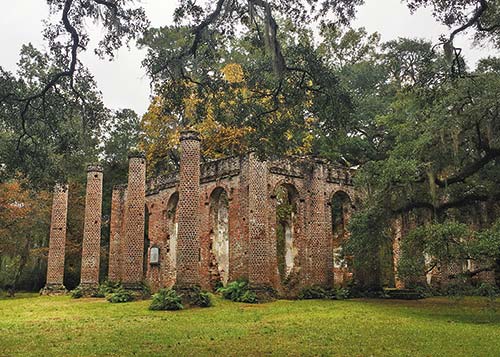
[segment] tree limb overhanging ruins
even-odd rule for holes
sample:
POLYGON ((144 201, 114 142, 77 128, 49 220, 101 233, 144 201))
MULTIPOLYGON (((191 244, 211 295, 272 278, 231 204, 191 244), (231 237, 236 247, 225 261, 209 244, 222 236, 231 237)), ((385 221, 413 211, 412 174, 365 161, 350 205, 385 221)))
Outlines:
POLYGON ((52 13, 61 11, 60 24, 47 25, 45 36, 49 43, 49 47, 63 68, 49 76, 46 82, 33 94, 26 96, 20 96, 10 92, 2 94, 0 103, 18 103, 20 110, 19 116, 21 123, 21 131, 18 141, 17 150, 25 137, 31 137, 27 124, 30 119, 46 121, 45 114, 46 95, 51 91, 57 91, 57 86, 68 80, 69 87, 81 104, 84 120, 86 103, 85 96, 76 88, 74 84, 79 65, 78 57, 80 50, 85 50, 88 39, 88 35, 84 27, 85 18, 101 21, 108 33, 116 30, 117 35, 109 35, 100 44, 108 55, 112 55, 111 49, 116 49, 122 45, 122 36, 128 41, 137 37, 148 25, 143 9, 128 9, 123 6, 127 1, 119 0, 110 1, 100 0, 85 1, 79 0, 47 0, 52 13), (42 100, 43 114, 37 118, 29 118, 28 113, 36 100, 42 100), (69 39, 59 43, 58 38, 65 33, 69 35, 69 39), (59 55, 66 53, 67 57, 60 58, 59 55), (51 31, 50 26, 56 27, 51 31))

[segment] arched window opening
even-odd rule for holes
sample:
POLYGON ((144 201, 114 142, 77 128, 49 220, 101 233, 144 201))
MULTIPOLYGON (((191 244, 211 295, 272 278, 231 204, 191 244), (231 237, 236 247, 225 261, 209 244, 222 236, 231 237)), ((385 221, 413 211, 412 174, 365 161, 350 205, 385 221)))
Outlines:
POLYGON ((143 261, 143 275, 145 278, 148 268, 148 257, 150 244, 149 233, 149 225, 150 213, 149 209, 146 204, 145 207, 145 213, 144 230, 144 234, 143 261))
POLYGON ((283 184, 277 187, 275 194, 276 196, 276 241, 278 268, 279 274, 283 283, 288 278, 294 267, 294 260, 297 252, 294 246, 294 237, 296 229, 295 223, 297 212, 297 202, 298 194, 296 189, 291 185, 283 184))
POLYGON ((166 241, 167 253, 169 256, 173 266, 175 269, 176 263, 176 255, 177 235, 178 229, 177 212, 177 208, 179 197, 178 193, 176 192, 171 195, 167 204, 167 209, 166 216, 168 229, 167 242, 166 241))
POLYGON ((210 197, 210 222, 211 226, 210 243, 210 257, 209 266, 211 278, 211 284, 214 289, 221 285, 226 285, 229 278, 229 204, 227 192, 222 188, 216 188, 212 193, 210 197))
POLYGON ((334 240, 333 245, 333 250, 334 268, 343 268, 346 266, 346 262, 341 258, 341 251, 342 243, 347 239, 349 234, 348 229, 348 225, 352 210, 352 202, 349 196, 344 191, 337 191, 332 197, 331 204, 332 231, 334 240))
POLYGON ((335 240, 342 240, 347 238, 348 233, 348 229, 347 229, 351 212, 351 207, 352 205, 351 200, 347 194, 343 191, 339 191, 334 194, 331 201, 332 219, 332 223, 333 235, 335 240))

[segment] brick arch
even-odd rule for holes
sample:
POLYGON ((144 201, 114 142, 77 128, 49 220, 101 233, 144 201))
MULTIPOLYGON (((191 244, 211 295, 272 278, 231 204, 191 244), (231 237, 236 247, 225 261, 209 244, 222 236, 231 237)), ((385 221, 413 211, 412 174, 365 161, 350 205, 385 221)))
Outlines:
POLYGON ((144 236, 143 259, 143 273, 145 278, 148 270, 149 254, 149 249, 151 245, 150 237, 150 233, 151 218, 152 214, 155 204, 150 202, 150 204, 146 203, 144 213, 145 211, 144 230, 144 236))
POLYGON ((230 187, 225 183, 221 182, 217 182, 215 186, 209 191, 208 197, 205 197, 208 199, 208 203, 210 203, 210 199, 214 194, 217 191, 221 190, 221 189, 225 191, 228 198, 228 200, 232 200, 232 191, 230 187))
POLYGON ((178 221, 178 212, 179 192, 174 190, 170 195, 166 201, 166 213, 164 217, 166 221, 167 233, 165 239, 166 258, 168 258, 168 265, 166 268, 166 275, 167 286, 174 284, 176 273, 177 243, 178 221))
POLYGON ((288 187, 292 189, 296 195, 298 202, 303 202, 304 200, 304 195, 301 189, 297 188, 297 186, 289 180, 285 179, 280 179, 274 186, 270 192, 271 192, 270 197, 271 199, 275 199, 277 190, 282 186, 288 187))
POLYGON ((222 283, 223 285, 227 284, 229 277, 230 261, 229 257, 230 251, 230 245, 229 228, 230 224, 229 205, 229 191, 223 185, 219 185, 211 191, 209 198, 209 210, 208 225, 209 234, 207 262, 210 279, 210 286, 213 290, 222 283))
POLYGON ((273 259, 276 270, 275 284, 285 294, 290 290, 294 289, 295 285, 300 282, 299 272, 304 260, 301 256, 305 249, 301 249, 306 243, 303 238, 303 231, 304 219, 302 202, 304 201, 299 191, 295 185, 287 180, 280 180, 275 186, 272 192, 271 199, 270 226, 274 234, 272 234, 273 259), (279 213, 278 212, 280 190, 286 190, 286 199, 291 206, 291 212, 285 212, 289 216, 284 216, 280 217, 284 212, 279 213))

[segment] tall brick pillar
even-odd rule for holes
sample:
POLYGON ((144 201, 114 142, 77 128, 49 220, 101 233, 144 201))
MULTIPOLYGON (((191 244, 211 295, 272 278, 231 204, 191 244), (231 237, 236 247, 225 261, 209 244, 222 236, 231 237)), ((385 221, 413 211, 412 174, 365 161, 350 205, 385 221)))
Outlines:
POLYGON ((268 215, 267 172, 268 170, 266 162, 260 161, 252 152, 248 157, 247 167, 248 173, 247 177, 248 205, 248 274, 249 282, 253 290, 265 292, 271 284, 271 280, 274 274, 270 264, 271 259, 270 255, 274 251, 271 247, 271 240, 268 228, 268 215))
POLYGON ((103 172, 102 167, 98 165, 89 165, 87 168, 87 180, 84 227, 82 249, 81 276, 80 287, 89 291, 98 288, 99 282, 100 252, 101 230, 102 198, 103 172))
POLYGON ((330 255, 328 250, 329 244, 327 236, 326 207, 325 178, 326 169, 323 163, 319 160, 315 160, 310 173, 308 184, 308 191, 310 192, 307 204, 308 209, 306 222, 308 247, 307 258, 309 264, 307 264, 308 270, 306 274, 308 285, 317 285, 328 286, 331 274, 329 271, 329 259, 330 255))
POLYGON ((200 196, 200 141, 199 134, 194 131, 182 131, 180 139, 180 177, 179 190, 178 214, 177 253, 177 268, 175 288, 181 290, 188 289, 200 285, 200 276, 199 272, 200 260, 200 218, 199 214, 200 196))
POLYGON ((64 272, 65 249, 68 197, 68 185, 57 184, 54 189, 51 219, 49 247, 47 274, 46 286, 41 290, 41 294, 45 295, 58 294, 64 294, 66 290, 63 283, 64 272))
POLYGON ((108 280, 115 282, 121 281, 121 245, 124 238, 122 234, 123 230, 126 194, 126 185, 117 185, 113 187, 111 207, 110 230, 110 245, 109 252, 108 275, 108 280))
POLYGON ((122 258, 121 262, 122 266, 121 278, 123 286, 130 289, 135 289, 139 288, 143 280, 144 231, 145 223, 145 186, 146 170, 145 157, 143 153, 134 152, 129 155, 129 168, 127 192, 124 237, 121 254, 122 258))

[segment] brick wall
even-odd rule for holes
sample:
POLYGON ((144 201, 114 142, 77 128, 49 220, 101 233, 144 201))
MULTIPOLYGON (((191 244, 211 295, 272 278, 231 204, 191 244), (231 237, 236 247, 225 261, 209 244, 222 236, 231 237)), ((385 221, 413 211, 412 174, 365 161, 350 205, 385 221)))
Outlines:
MULTIPOLYGON (((200 165, 199 150, 200 142, 195 132, 183 132, 181 143, 181 171, 149 180, 147 196, 148 217, 142 218, 148 220, 150 246, 159 247, 160 257, 159 264, 147 264, 146 279, 154 290, 175 285, 180 288, 199 285, 208 290, 214 288, 214 282, 221 279, 216 270, 218 263, 214 253, 217 225, 214 208, 213 194, 222 190, 227 197, 227 227, 229 239, 229 282, 238 278, 248 278, 254 287, 272 287, 283 295, 293 296, 303 287, 315 284, 330 286, 333 282, 333 249, 341 244, 333 241, 330 199, 335 191, 344 190, 350 197, 354 196, 349 175, 342 169, 331 169, 321 162, 303 158, 296 162, 282 160, 263 162, 252 154, 237 158, 229 158, 200 165), (280 184, 288 185, 296 191, 296 212, 293 218, 292 237, 294 256, 288 281, 282 281, 278 272, 276 225, 276 203, 274 192, 280 184)), ((122 251, 116 261, 127 259, 124 238, 132 224, 129 211, 131 203, 124 204, 118 191, 115 196, 117 216, 122 217, 122 233, 115 235, 121 239, 122 251)), ((345 271, 338 271, 336 277, 342 281, 348 277, 345 271)), ((112 226, 120 227, 120 218, 112 219, 112 226)), ((136 245, 140 251, 144 241, 137 240, 136 245)))

